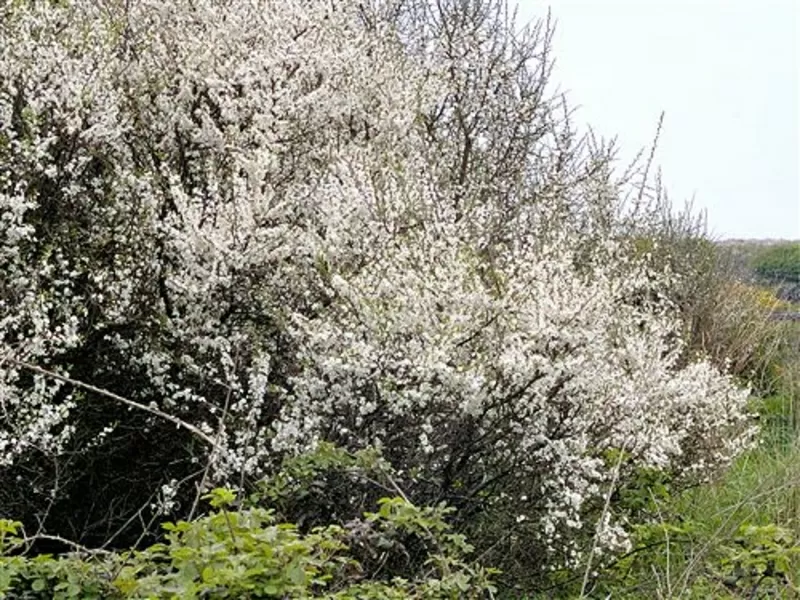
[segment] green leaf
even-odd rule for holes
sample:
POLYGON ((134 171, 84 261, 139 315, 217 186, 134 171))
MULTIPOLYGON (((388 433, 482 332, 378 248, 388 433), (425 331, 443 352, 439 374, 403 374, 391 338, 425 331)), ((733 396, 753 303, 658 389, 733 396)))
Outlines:
POLYGON ((289 566, 287 570, 287 574, 290 581, 295 585, 304 585, 306 581, 306 574, 302 564, 298 561, 293 561, 289 566))
POLYGON ((202 571, 201 576, 204 583, 212 582, 215 578, 215 569, 211 566, 206 566, 202 571))
POLYGON ((203 497, 207 499, 213 508, 221 508, 229 506, 235 502, 236 496, 234 492, 228 489, 222 488, 216 488, 203 497))

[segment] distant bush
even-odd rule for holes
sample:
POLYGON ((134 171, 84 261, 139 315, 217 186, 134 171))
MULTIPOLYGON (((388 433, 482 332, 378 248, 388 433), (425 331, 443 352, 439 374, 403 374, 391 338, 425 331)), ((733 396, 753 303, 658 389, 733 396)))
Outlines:
POLYGON ((787 342, 791 327, 774 319, 774 313, 792 308, 780 294, 780 289, 754 280, 743 267, 742 253, 755 251, 749 246, 740 243, 734 246, 717 244, 710 240, 703 221, 692 218, 690 213, 669 213, 659 227, 652 230, 647 237, 636 239, 634 246, 636 252, 647 257, 658 268, 666 268, 675 275, 675 283, 666 293, 679 310, 684 341, 684 360, 690 362, 701 356, 707 357, 718 367, 750 385, 757 394, 775 393, 782 384, 778 372, 791 358, 792 351, 787 342))
POLYGON ((753 259, 752 266, 757 275, 763 279, 773 284, 788 283, 800 283, 800 243, 782 243, 769 246, 757 254, 753 259))

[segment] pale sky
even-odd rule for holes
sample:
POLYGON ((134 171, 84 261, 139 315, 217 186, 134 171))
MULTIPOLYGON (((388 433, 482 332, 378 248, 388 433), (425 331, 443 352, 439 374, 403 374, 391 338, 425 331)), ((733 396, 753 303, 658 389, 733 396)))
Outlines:
POLYGON ((557 23, 554 50, 556 62, 554 83, 568 94, 571 105, 579 105, 578 121, 588 123, 601 135, 618 138, 623 158, 628 159, 652 140, 661 110, 665 111, 665 123, 656 157, 672 201, 681 204, 694 196, 696 208, 707 210, 709 229, 716 238, 800 238, 800 99, 797 92, 800 78, 799 36, 800 1, 792 0, 519 0, 519 18, 524 22, 546 14, 549 6, 557 23))

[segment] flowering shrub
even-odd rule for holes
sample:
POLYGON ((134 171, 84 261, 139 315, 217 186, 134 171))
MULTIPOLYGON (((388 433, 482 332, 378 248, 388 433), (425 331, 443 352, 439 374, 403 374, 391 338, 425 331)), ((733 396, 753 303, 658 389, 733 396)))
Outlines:
POLYGON ((25 520, 45 513, 43 526, 91 543, 137 539, 147 511, 188 511, 196 489, 210 482, 243 486, 274 471, 282 458, 330 441, 350 449, 376 446, 397 470, 411 499, 427 506, 444 501, 456 508, 455 523, 482 532, 481 543, 529 570, 574 565, 589 553, 615 552, 628 546, 627 522, 604 499, 642 467, 670 472, 676 479, 703 476, 725 464, 748 442, 744 391, 702 359, 684 366, 678 313, 668 298, 676 277, 628 249, 631 212, 622 209, 631 185, 611 176, 612 148, 578 137, 547 92, 550 31, 542 24, 518 33, 503 1, 485 0, 464 11, 461 2, 250 2, 140 0, 132 3, 10 3, 0 24, 0 165, 0 259, 0 400, 0 499, 25 520))

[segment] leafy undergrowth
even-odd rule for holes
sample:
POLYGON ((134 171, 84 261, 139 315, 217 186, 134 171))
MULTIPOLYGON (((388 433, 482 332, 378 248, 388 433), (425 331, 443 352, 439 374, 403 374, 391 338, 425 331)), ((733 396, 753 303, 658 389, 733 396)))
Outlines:
POLYGON ((448 510, 444 507, 418 508, 401 498, 383 498, 377 511, 346 527, 331 525, 302 533, 296 525, 277 522, 273 511, 261 508, 230 510, 236 497, 229 490, 217 489, 207 497, 215 511, 192 522, 165 523, 166 540, 141 552, 76 554, 58 557, 43 555, 32 558, 13 554, 26 546, 17 523, 0 520, 0 598, 53 599, 155 599, 224 598, 247 599, 267 598, 396 599, 480 598, 492 593, 491 571, 463 559, 471 549, 462 536, 450 533, 443 519, 448 510), (369 573, 357 557, 361 551, 379 557, 382 566, 397 554, 403 554, 410 538, 428 550, 423 565, 411 579, 381 574, 381 566, 369 573))

